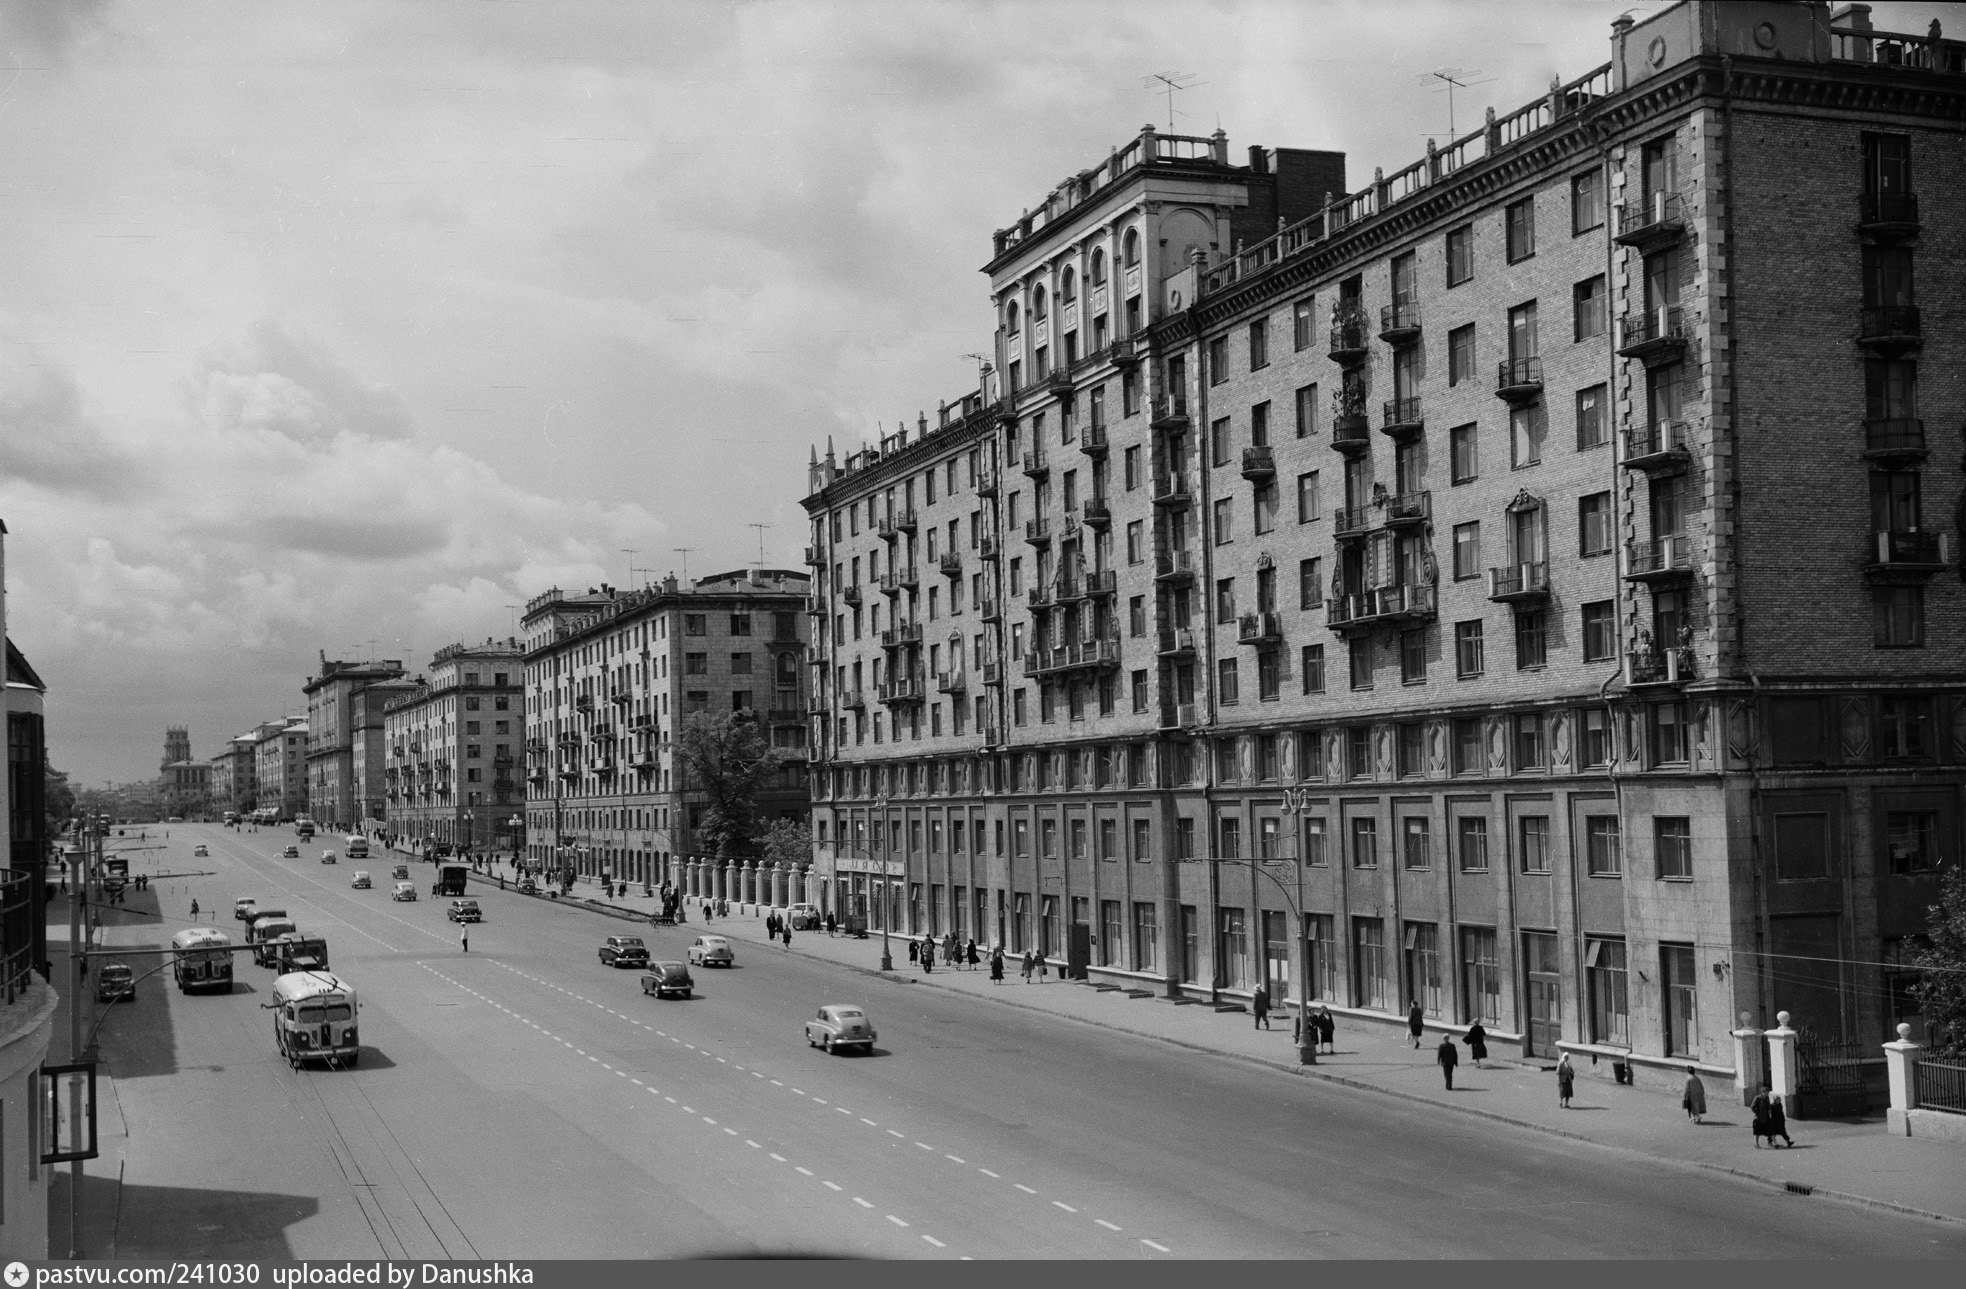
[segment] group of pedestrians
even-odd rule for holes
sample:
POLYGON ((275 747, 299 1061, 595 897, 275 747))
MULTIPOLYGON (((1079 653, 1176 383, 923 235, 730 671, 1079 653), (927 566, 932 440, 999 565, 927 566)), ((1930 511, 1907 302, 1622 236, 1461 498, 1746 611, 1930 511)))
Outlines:
POLYGON ((783 949, 789 950, 792 942, 792 930, 789 917, 774 912, 767 915, 765 923, 768 941, 781 941, 783 949))

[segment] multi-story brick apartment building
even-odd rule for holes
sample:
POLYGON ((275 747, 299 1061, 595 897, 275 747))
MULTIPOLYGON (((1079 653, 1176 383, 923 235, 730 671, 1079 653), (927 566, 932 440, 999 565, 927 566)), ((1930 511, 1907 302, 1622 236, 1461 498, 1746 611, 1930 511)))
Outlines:
POLYGON ((308 703, 305 789, 308 814, 322 827, 335 830, 372 827, 383 820, 385 811, 383 720, 386 701, 402 696, 405 670, 399 660, 360 663, 326 659, 322 653, 319 676, 311 677, 302 688, 308 703))
POLYGON ((1966 609, 1950 516, 1961 495, 1958 284, 1927 267, 1955 262, 1966 220, 1946 201, 1966 160, 1966 45, 1869 33, 1860 6, 1687 3, 1612 29, 1612 62, 1426 156, 1259 239, 1236 237, 1241 192, 1280 160, 1231 169, 1221 141, 1142 139, 1056 192, 998 240, 987 270, 999 313, 997 379, 926 432, 814 468, 811 510, 824 645, 814 813, 819 862, 905 869, 907 926, 1084 956, 1091 970, 1191 993, 1312 995, 1365 1016, 1428 1015, 1518 1036, 1527 1049, 1731 1064, 1735 1018, 1788 1012, 1820 1035, 1875 1041, 1912 1006, 1895 971, 1956 848, 1966 767, 1966 609))
POLYGON ((251 743, 255 794, 253 808, 257 811, 270 811, 275 821, 287 821, 308 811, 306 763, 308 728, 305 717, 288 717, 282 720, 262 723, 240 738, 251 743))
POLYGON ((427 678, 418 676, 410 691, 384 705, 386 818, 391 835, 468 849, 486 850, 512 846, 513 822, 524 802, 518 756, 524 741, 523 653, 517 640, 487 640, 480 645, 453 644, 434 654, 427 678))
POLYGON ((751 711, 787 761, 760 799, 766 817, 806 817, 805 611, 810 580, 802 571, 754 569, 709 576, 685 585, 673 577, 632 592, 605 585, 579 596, 553 589, 529 601, 521 622, 525 645, 526 852, 529 861, 544 868, 650 884, 686 881, 681 865, 698 857, 694 830, 704 797, 689 784, 675 746, 680 727, 689 712, 751 711))

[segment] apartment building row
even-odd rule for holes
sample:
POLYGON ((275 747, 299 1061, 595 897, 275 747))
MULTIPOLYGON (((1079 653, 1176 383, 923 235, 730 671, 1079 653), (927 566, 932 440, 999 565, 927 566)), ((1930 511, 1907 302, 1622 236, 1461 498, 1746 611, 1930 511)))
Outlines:
POLYGON ((387 820, 387 749, 385 717, 388 704, 416 690, 400 660, 362 661, 330 660, 321 654, 318 672, 302 685, 307 702, 306 735, 303 768, 307 812, 319 827, 336 832, 377 831, 387 820))
POLYGON ((230 810, 244 816, 259 810, 270 810, 276 819, 290 819, 308 812, 307 781, 304 765, 309 732, 305 718, 292 716, 262 723, 228 740, 225 747, 210 760, 210 808, 221 813, 230 810))
POLYGON ((1351 193, 1335 154, 1256 149, 1232 165, 1226 141, 1143 133, 998 234, 986 270, 999 324, 985 386, 869 450, 815 463, 811 483, 814 860, 836 905, 907 929, 1034 946, 1097 975, 1207 997, 1269 991, 1390 1019, 1415 1002, 1444 1024, 1482 1022, 1542 1056, 1557 1050, 1728 1065, 1736 1017, 1788 1011, 1820 1040, 1875 1040, 1917 1013, 1901 963, 1957 845, 1966 772, 1966 591, 1960 579, 1961 358, 1959 177, 1966 162, 1966 45, 1871 31, 1863 6, 1689 2, 1612 28, 1609 63, 1351 193))
POLYGON ((518 765, 525 734, 522 648, 517 639, 487 639, 480 644, 454 643, 434 653, 428 671, 384 703, 382 715, 384 818, 389 834, 416 842, 476 851, 516 850, 523 838, 523 789, 518 765))

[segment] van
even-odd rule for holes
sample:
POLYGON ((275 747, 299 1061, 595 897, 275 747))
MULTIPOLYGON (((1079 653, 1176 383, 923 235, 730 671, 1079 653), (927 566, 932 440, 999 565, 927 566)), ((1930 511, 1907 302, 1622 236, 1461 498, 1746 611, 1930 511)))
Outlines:
POLYGON ((297 933, 297 926, 292 920, 284 916, 268 916, 262 915, 251 924, 248 935, 248 943, 252 945, 255 963, 263 967, 274 966, 277 960, 269 942, 279 936, 297 933))
POLYGON ((271 1008, 274 1012, 276 1041, 280 1052, 295 1069, 309 1060, 324 1060, 353 1067, 358 1063, 360 1050, 357 1020, 359 1008, 355 989, 344 980, 326 971, 285 974, 274 981, 271 1008))
POLYGON ((362 860, 370 857, 370 843, 368 838, 361 834, 351 834, 344 838, 343 855, 352 860, 362 860))

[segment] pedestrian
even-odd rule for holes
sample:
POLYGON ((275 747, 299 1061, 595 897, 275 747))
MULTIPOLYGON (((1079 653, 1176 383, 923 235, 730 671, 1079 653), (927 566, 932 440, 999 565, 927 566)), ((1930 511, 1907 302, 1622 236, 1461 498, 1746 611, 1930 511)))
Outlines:
POLYGON ((958 963, 957 942, 953 931, 945 934, 942 943, 942 958, 945 963, 958 963))
POLYGON ((1453 1080, 1454 1070, 1458 1062, 1458 1050, 1455 1046, 1452 1036, 1444 1034, 1437 1050, 1436 1059, 1442 1071, 1446 1090, 1453 1090, 1453 1080))
POLYGON ((1783 1099, 1771 1095, 1769 1101, 1769 1142, 1772 1149, 1775 1135, 1781 1137, 1786 1148, 1792 1148, 1795 1144, 1786 1130, 1786 1111, 1783 1099))
POLYGON ((1424 1012, 1416 1000, 1411 1000, 1407 1020, 1412 1045, 1415 1050, 1420 1049, 1424 1026, 1424 1012))
POLYGON ((920 962, 924 976, 931 973, 935 953, 935 945, 933 940, 924 939, 920 946, 920 962))
POLYGON ((1766 1137, 1771 1149, 1777 1136, 1781 1137, 1788 1146, 1792 1147, 1793 1143, 1786 1131, 1786 1119, 1785 1110, 1779 1098, 1774 1097, 1769 1086, 1764 1082, 1750 1106, 1752 1130, 1756 1149, 1760 1148, 1762 1138, 1766 1137))
POLYGON ((993 985, 1001 984, 1004 978, 1004 968, 1002 951, 1000 946, 993 949, 990 959, 990 974, 993 985))
POLYGON ((835 936, 837 927, 836 916, 833 911, 829 910, 825 916, 825 927, 827 933, 830 939, 835 936))
POLYGON ((468 933, 468 925, 460 924, 460 941, 461 951, 465 953, 469 952, 468 933))
POLYGON ((966 953, 966 961, 969 968, 973 970, 979 966, 980 960, 978 949, 975 939, 972 937, 967 940, 966 953))
POLYGON ((1270 995, 1265 985, 1259 983, 1252 996, 1253 1028, 1270 1029, 1269 1019, 1271 1000, 1270 995))
POLYGON ((1690 1064, 1687 1068, 1687 1077, 1682 1099, 1682 1106, 1689 1118, 1696 1124, 1700 1124, 1707 1109, 1704 1087, 1696 1068, 1690 1064))
POLYGON ((919 961, 921 947, 919 943, 911 938, 908 943, 908 951, 910 963, 919 961))
POLYGON ((1033 950, 1036 968, 1040 983, 1048 982, 1049 965, 1047 956, 1042 952, 1033 950))
POLYGON ((195 899, 191 902, 190 911, 190 915, 194 921, 199 917, 200 910, 198 901, 195 899))
POLYGON ((1560 1108, 1569 1108, 1574 1091, 1575 1072, 1568 1051, 1561 1053, 1556 1069, 1560 1102, 1560 1108))
POLYGON ((1472 1062, 1476 1068, 1481 1068, 1481 1062, 1486 1059, 1487 1052, 1485 1028, 1477 1021, 1470 1026, 1465 1038, 1469 1048, 1472 1062))
POLYGON ((1027 985, 1032 982, 1035 966, 1032 951, 1027 949, 1021 955, 1021 974, 1024 981, 1027 985))
POLYGON ((1327 1054, 1335 1054, 1335 1019, 1325 1005, 1321 1005, 1315 1018, 1320 1042, 1327 1054))
POLYGON ((785 948, 789 950, 792 940, 792 929, 789 922, 780 929, 785 948))

